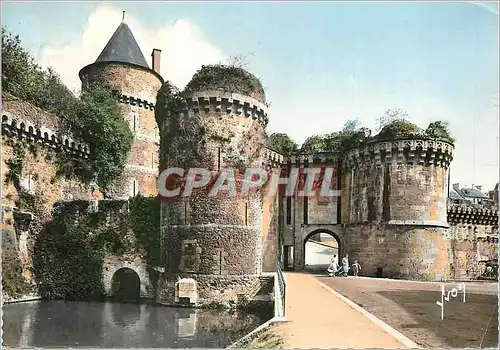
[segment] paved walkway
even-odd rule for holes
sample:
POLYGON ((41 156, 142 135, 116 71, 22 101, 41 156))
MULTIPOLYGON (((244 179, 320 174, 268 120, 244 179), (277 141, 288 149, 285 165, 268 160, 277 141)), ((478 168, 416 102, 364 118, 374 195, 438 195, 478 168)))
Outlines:
POLYGON ((276 325, 273 330, 284 338, 286 348, 383 348, 387 349, 402 348, 407 348, 394 337, 357 310, 353 309, 330 291, 322 287, 320 283, 311 275, 299 273, 284 273, 287 284, 286 297, 286 317, 289 322, 276 325))

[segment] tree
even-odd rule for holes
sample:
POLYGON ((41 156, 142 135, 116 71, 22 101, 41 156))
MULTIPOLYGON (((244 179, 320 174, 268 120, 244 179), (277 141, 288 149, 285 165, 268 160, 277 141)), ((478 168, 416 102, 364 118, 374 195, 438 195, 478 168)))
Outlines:
POLYGON ((376 131, 379 132, 386 126, 397 121, 408 121, 408 114, 406 110, 399 108, 395 108, 397 109, 388 109, 386 110, 384 115, 378 118, 377 119, 377 123, 378 125, 376 131))
POLYGON ((51 69, 44 70, 36 63, 34 59, 22 46, 19 36, 8 32, 5 28, 2 28, 2 90, 7 92, 44 110, 53 113, 67 121, 74 119, 74 112, 78 103, 78 99, 75 96, 62 82, 58 74, 51 69))
POLYGON ((105 193, 112 180, 121 174, 124 168, 127 157, 132 145, 133 140, 133 136, 127 123, 122 117, 120 112, 120 108, 111 91, 100 87, 93 87, 82 94, 77 114, 80 122, 80 134, 82 138, 88 142, 91 150, 90 159, 92 173, 96 176, 97 183, 103 192, 105 193))
POLYGON ((301 152, 307 153, 324 152, 337 152, 357 145, 362 140, 369 136, 365 128, 359 128, 359 119, 348 120, 344 125, 340 132, 335 132, 330 134, 314 135, 305 140, 301 148, 301 152))
POLYGON ((248 57, 249 56, 254 56, 253 52, 247 54, 243 54, 231 55, 228 60, 228 65, 231 66, 239 68, 243 68, 243 69, 247 67, 250 61, 248 57))
POLYGON ((285 133, 274 133, 269 136, 269 147, 274 150, 284 155, 289 155, 297 151, 298 145, 285 133))
POLYGON ((76 177, 87 182, 95 176, 99 187, 104 192, 114 178, 118 176, 123 170, 128 153, 131 148, 133 137, 128 125, 122 117, 118 103, 111 92, 103 88, 95 87, 82 94, 80 100, 65 86, 56 72, 50 68, 46 70, 42 69, 22 46, 18 35, 14 36, 2 27, 2 89, 21 99, 57 116, 66 128, 63 132, 70 132, 89 144, 91 154, 89 160, 85 161, 64 153, 60 154, 56 159, 57 174, 76 177))
POLYGON ((344 133, 349 132, 354 132, 357 130, 360 123, 359 124, 359 119, 355 119, 353 120, 349 120, 345 123, 343 128, 342 130, 344 133))
POLYGON ((302 145, 300 149, 301 153, 309 153, 320 152, 324 149, 325 143, 324 141, 325 135, 314 135, 307 138, 302 145))
POLYGON ((454 143, 455 140, 451 135, 449 131, 449 124, 448 122, 438 121, 433 121, 435 122, 431 122, 425 131, 425 134, 430 137, 434 139, 439 139, 447 141, 454 143))

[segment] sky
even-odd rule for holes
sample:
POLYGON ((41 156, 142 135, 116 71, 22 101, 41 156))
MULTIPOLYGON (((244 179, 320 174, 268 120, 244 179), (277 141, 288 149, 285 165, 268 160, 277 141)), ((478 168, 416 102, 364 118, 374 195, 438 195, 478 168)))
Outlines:
POLYGON ((232 56, 244 56, 247 63, 246 68, 262 80, 270 106, 268 132, 285 132, 300 145, 308 136, 339 131, 347 120, 358 119, 362 126, 376 129, 376 120, 388 109, 401 108, 407 110, 411 121, 424 129, 434 120, 447 121, 456 140, 455 156, 450 169, 452 183, 483 185, 483 192, 492 189, 499 180, 499 66, 498 5, 494 2, 199 2, 10 2, 2 1, 2 23, 8 30, 19 35, 25 47, 44 68, 51 66, 60 74, 63 81, 77 94, 80 88, 78 72, 82 67, 95 61, 122 19, 122 11, 126 11, 125 18, 150 66, 152 48, 161 49, 161 75, 182 89, 202 64, 227 63, 232 56))

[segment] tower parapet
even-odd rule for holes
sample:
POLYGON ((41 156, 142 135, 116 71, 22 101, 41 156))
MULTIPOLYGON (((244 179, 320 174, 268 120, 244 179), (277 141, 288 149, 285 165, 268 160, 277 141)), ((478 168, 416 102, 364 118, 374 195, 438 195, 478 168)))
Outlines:
POLYGON ((448 183, 448 169, 452 159, 454 149, 453 145, 447 142, 427 139, 402 139, 389 141, 372 141, 362 146, 347 151, 344 155, 342 164, 344 201, 343 210, 343 222, 347 224, 367 222, 384 222, 397 225, 417 225, 447 227, 446 218, 446 203, 448 183))
POLYGON ((345 169, 368 166, 373 162, 377 165, 398 163, 396 164, 401 164, 405 163, 409 164, 429 166, 440 166, 447 169, 452 161, 454 148, 449 142, 426 139, 400 139, 402 140, 382 141, 372 141, 360 147, 354 148, 346 152, 343 164, 345 169))
POLYGON ((268 110, 267 104, 261 102, 254 98, 237 93, 214 91, 195 91, 193 92, 187 92, 185 95, 186 102, 184 111, 192 110, 193 112, 208 113, 220 113, 221 116, 243 116, 247 118, 251 118, 260 122, 264 128, 266 127, 268 122, 268 118, 267 114, 268 110))
POLYGON ((88 158, 90 153, 89 146, 85 143, 72 137, 72 135, 64 134, 59 131, 55 131, 42 125, 37 125, 28 120, 27 120, 12 116, 8 111, 2 111, 2 132, 7 138, 25 140, 35 142, 42 145, 44 147, 62 151, 69 154, 86 159, 88 158))

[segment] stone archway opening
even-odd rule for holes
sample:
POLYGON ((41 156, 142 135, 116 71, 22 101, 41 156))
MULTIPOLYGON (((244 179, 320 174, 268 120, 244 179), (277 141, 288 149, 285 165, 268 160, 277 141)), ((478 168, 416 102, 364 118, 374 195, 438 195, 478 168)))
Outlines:
POLYGON ((133 269, 128 268, 124 267, 117 270, 113 275, 111 283, 111 296, 113 300, 118 302, 125 303, 136 303, 140 301, 140 286, 141 284, 139 276, 133 269))
POLYGON ((339 237, 334 232, 327 230, 315 230, 307 235, 303 243, 303 251, 304 271, 315 273, 325 273, 330 263, 333 256, 335 256, 338 264, 340 262, 342 250, 341 241, 339 237))

